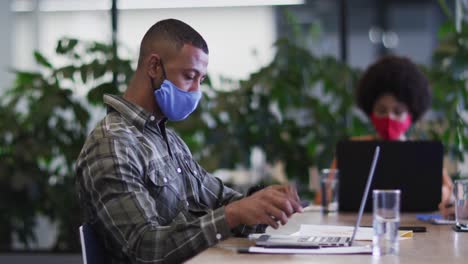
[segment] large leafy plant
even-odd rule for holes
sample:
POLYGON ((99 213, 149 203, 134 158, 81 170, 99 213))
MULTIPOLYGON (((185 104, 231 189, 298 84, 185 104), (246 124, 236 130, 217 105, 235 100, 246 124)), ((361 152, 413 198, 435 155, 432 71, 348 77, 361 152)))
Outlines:
POLYGON ((111 46, 95 42, 81 42, 75 39, 63 39, 58 42, 56 53, 60 60, 64 61, 63 66, 57 66, 52 63, 39 52, 34 53, 37 64, 36 71, 24 71, 16 70, 16 79, 14 84, 1 99, 0 115, 3 119, 0 128, 0 184, 2 189, 0 203, 2 209, 0 231, 4 234, 1 249, 8 249, 11 241, 10 233, 11 229, 27 247, 34 241, 33 229, 37 213, 41 213, 59 222, 59 234, 55 249, 60 250, 79 250, 79 240, 77 236, 77 228, 81 221, 78 205, 74 190, 74 162, 79 153, 88 133, 91 110, 89 103, 99 103, 104 92, 116 93, 120 84, 125 84, 132 73, 130 61, 119 59, 114 53, 111 46), (117 86, 112 84, 112 75, 115 71, 119 75, 117 86))
MULTIPOLYGON (((440 28, 438 33, 439 43, 438 47, 434 50, 431 65, 424 68, 430 80, 432 86, 433 98, 432 106, 433 112, 428 121, 419 128, 418 132, 422 132, 426 137, 438 140, 444 143, 446 153, 451 160, 463 162, 464 157, 468 150, 468 125, 467 127, 468 113, 468 24, 461 20, 460 27, 457 31, 455 21, 444 1, 440 0, 440 3, 448 18, 448 19, 440 28)), ((457 177, 461 175, 454 175, 457 177)))

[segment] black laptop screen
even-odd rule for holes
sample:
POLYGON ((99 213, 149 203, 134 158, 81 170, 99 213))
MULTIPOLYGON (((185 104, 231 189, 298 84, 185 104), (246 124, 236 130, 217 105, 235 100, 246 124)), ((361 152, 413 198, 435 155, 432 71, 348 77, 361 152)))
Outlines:
MULTIPOLYGON (((361 196, 364 190, 374 150, 378 144, 381 148, 380 158, 376 168, 371 190, 378 189, 401 189, 401 212, 425 212, 437 210, 441 197, 443 153, 443 147, 440 142, 430 141, 409 141, 405 142, 391 141, 340 141, 337 146, 336 152, 339 175, 339 210, 357 212, 359 208, 361 196)), ((367 212, 372 211, 372 197, 368 196, 365 208, 367 212)))

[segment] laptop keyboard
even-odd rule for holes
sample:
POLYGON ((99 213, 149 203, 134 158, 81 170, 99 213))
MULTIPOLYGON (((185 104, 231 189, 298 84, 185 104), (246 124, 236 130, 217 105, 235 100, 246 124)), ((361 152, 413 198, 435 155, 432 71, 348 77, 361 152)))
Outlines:
POLYGON ((313 236, 311 237, 303 237, 299 238, 299 242, 314 242, 320 245, 325 246, 332 246, 345 245, 349 243, 351 238, 347 237, 325 237, 317 236, 313 236))

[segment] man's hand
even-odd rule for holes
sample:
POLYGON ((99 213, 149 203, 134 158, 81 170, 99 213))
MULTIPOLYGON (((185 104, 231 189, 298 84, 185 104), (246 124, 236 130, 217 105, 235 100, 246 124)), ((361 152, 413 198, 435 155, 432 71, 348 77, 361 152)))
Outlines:
POLYGON ((225 208, 226 220, 231 229, 240 224, 252 225, 261 224, 267 224, 276 229, 279 227, 278 220, 284 226, 287 222, 289 217, 294 213, 303 211, 296 189, 294 187, 286 185, 277 185, 273 186, 270 186, 255 193, 247 197, 229 204, 225 208))

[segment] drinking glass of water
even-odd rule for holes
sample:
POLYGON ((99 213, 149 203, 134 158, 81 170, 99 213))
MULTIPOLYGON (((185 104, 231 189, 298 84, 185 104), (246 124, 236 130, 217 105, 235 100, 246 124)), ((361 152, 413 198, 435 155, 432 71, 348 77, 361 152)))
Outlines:
POLYGON ((322 198, 321 196, 322 208, 322 213, 326 214, 336 212, 338 211, 338 199, 339 177, 339 173, 338 169, 321 169, 320 182, 321 190, 322 198))
POLYGON ((373 256, 380 256, 388 254, 398 255, 399 253, 398 229, 400 224, 400 190, 373 190, 373 256))
POLYGON ((461 229, 468 229, 468 179, 463 179, 465 180, 456 180, 454 183, 455 207, 456 225, 461 229))

